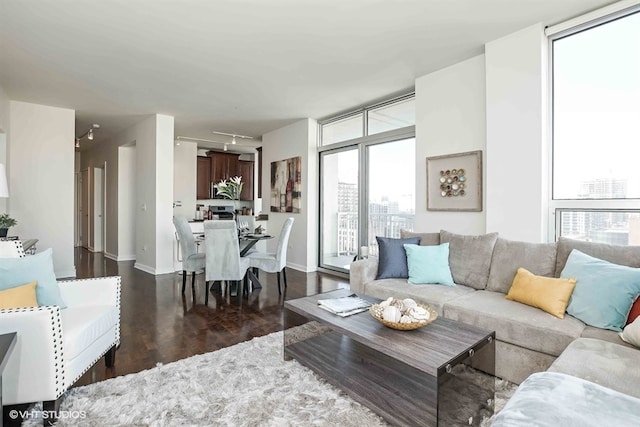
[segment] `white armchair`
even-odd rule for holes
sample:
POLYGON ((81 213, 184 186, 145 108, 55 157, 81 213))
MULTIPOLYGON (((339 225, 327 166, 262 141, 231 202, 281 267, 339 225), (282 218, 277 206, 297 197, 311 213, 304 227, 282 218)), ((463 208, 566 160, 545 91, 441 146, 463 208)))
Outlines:
POLYGON ((56 306, 13 309, 0 309, 0 333, 17 332, 17 341, 3 374, 2 381, 2 399, 4 405, 38 402, 42 401, 44 410, 57 412, 61 398, 66 390, 70 387, 104 355, 107 366, 115 364, 115 351, 120 339, 120 308, 121 288, 120 277, 99 278, 58 282, 62 298, 68 307, 62 310, 56 306))

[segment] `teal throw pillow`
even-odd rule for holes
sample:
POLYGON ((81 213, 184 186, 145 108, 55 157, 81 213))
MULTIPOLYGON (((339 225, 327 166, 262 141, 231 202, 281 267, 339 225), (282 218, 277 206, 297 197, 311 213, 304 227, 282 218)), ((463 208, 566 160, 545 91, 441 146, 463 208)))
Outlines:
POLYGON ((575 249, 570 254, 564 268, 561 273, 561 278, 577 278, 576 285, 567 308, 567 313, 592 326, 615 331, 621 331, 625 324, 632 305, 640 293, 640 269, 614 264, 588 255, 575 249))
POLYGON ((408 278, 407 256, 403 246, 405 244, 420 244, 420 238, 416 237, 403 239, 380 237, 376 237, 378 245, 378 269, 376 279, 399 278, 408 278))
POLYGON ((449 242, 435 246, 420 246, 412 244, 405 244, 404 246, 407 256, 407 260, 409 277, 408 282, 412 284, 440 284, 450 286, 455 286, 449 264, 449 242))
POLYGON ((39 306, 55 305, 61 308, 66 308, 61 296, 54 271, 52 256, 52 249, 50 248, 40 253, 22 258, 0 258, 0 290, 3 290, 28 283, 32 281, 37 281, 36 292, 36 296, 39 306))

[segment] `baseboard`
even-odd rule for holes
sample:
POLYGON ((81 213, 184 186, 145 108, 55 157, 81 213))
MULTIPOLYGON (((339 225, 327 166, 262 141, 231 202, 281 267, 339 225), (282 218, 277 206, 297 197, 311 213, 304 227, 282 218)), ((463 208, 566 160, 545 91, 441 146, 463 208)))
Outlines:
POLYGON ((103 254, 104 257, 115 261, 118 261, 118 259, 117 255, 112 254, 108 252, 104 251, 103 254))
POLYGON ((153 275, 156 275, 155 269, 153 268, 137 262, 134 264, 134 268, 135 268, 153 275))
POLYGON ((135 264, 134 262, 134 268, 135 268, 153 275, 156 276, 166 274, 175 274, 175 270, 169 269, 159 270, 149 266, 136 262, 135 264))
POLYGON ((287 263, 286 267, 289 268, 306 273, 313 272, 317 270, 317 267, 308 267, 293 263, 287 263))
POLYGON ((136 259, 136 255, 134 254, 129 254, 131 255, 126 255, 118 256, 116 260, 119 261, 135 261, 136 259))
POLYGON ((66 279, 72 279, 76 278, 76 271, 75 267, 72 269, 60 271, 55 271, 55 275, 57 280, 66 279))

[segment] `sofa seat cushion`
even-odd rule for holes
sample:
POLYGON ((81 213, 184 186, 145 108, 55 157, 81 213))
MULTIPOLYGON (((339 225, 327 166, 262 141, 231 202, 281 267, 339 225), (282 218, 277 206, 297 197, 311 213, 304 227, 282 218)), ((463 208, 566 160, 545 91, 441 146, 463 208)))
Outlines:
POLYGON ((478 291, 447 302, 444 309, 444 317, 474 325, 487 330, 496 332, 496 339, 519 346, 551 355, 557 356, 575 339, 579 337, 585 326, 581 321, 570 316, 560 319, 539 309, 505 299, 505 294, 488 291, 478 291))
POLYGON ((605 426, 629 427, 640 425, 640 400, 613 390, 573 376, 554 372, 540 372, 532 375, 523 382, 492 423, 492 427, 535 426, 567 426, 596 427, 605 426))
POLYGON ((443 315, 443 306, 447 302, 467 294, 475 292, 472 288, 463 285, 449 286, 445 286, 434 284, 427 284, 415 285, 409 284, 407 280, 399 279, 383 279, 365 284, 364 291, 365 294, 376 298, 385 299, 391 296, 398 299, 411 298, 420 303, 429 304, 439 315, 443 315))
POLYGON ((580 337, 587 338, 593 338, 609 342, 631 348, 636 348, 631 344, 627 343, 620 338, 620 333, 613 331, 590 326, 586 325, 580 337))
POLYGON ((578 377, 635 397, 640 399, 640 372, 637 368, 640 364, 640 351, 610 342, 592 338, 579 338, 570 344, 560 356, 553 362, 548 371, 560 372, 578 377))
POLYGON ((72 360, 99 338, 117 325, 118 321, 118 311, 116 306, 80 306, 78 307, 70 307, 61 311, 61 315, 63 334, 64 355, 66 360, 72 360))

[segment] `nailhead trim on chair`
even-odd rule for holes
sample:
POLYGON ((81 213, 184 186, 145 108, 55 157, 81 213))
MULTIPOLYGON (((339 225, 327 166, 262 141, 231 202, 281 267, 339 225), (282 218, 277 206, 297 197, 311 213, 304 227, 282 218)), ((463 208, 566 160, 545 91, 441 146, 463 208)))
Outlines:
POLYGON ((62 337, 62 330, 60 314, 60 310, 58 306, 41 306, 37 307, 9 309, 0 310, 0 313, 31 312, 46 311, 49 313, 53 336, 54 367, 55 371, 56 395, 56 399, 62 395, 66 389, 64 382, 65 374, 63 360, 62 337))
MULTIPOLYGON (((0 309, 0 313, 47 311, 50 315, 50 319, 53 335, 54 364, 56 388, 56 401, 68 389, 65 385, 64 356, 62 345, 62 330, 60 312, 59 306, 40 306, 38 307, 8 309, 0 309)), ((121 276, 114 276, 117 280, 117 290, 116 301, 118 313, 118 326, 116 330, 116 340, 114 345, 120 345, 120 316, 121 294, 121 276)), ((83 375, 100 359, 111 349, 109 348, 98 357, 83 371, 68 384, 72 385, 83 375)), ((61 283, 68 282, 86 282, 105 279, 103 278, 90 278, 88 279, 58 281, 61 283)))
MULTIPOLYGON (((71 280, 69 281, 76 282, 87 282, 105 279, 115 277, 117 281, 117 287, 116 304, 118 312, 118 325, 116 329, 116 339, 114 345, 120 345, 120 319, 121 309, 120 311, 121 303, 121 276, 110 276, 106 277, 92 278, 71 280)), ((109 348, 99 356, 92 361, 79 375, 70 382, 70 385, 74 384, 78 379, 94 366, 94 364, 104 356, 110 349, 109 348)), ((60 281, 63 282, 69 282, 67 281, 60 281)))

